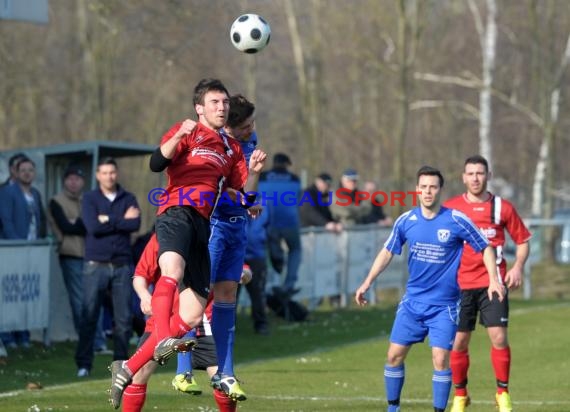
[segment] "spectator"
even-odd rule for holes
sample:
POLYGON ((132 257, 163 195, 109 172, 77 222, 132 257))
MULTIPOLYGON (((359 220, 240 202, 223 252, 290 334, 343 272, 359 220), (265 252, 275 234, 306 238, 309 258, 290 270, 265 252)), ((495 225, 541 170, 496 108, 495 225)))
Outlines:
POLYGON ((17 165, 19 162, 27 157, 25 154, 20 152, 15 154, 9 158, 8 164, 9 168, 9 176, 7 180, 0 185, 0 188, 11 185, 15 183, 17 179, 17 165))
POLYGON ((247 226, 247 241, 244 270, 250 270, 252 274, 252 278, 250 282, 245 285, 251 301, 251 315, 253 322, 255 333, 262 335, 269 335, 269 330, 266 307, 266 297, 265 293, 267 270, 267 234, 268 214, 263 212, 255 219, 249 218, 247 226))
POLYGON ((345 170, 341 177, 339 189, 335 193, 333 201, 331 205, 331 211, 334 219, 345 226, 363 223, 365 217, 371 213, 371 202, 362 199, 357 196, 359 175, 355 169, 350 168, 345 170))
POLYGON ((303 197, 306 200, 301 203, 300 212, 301 226, 304 227, 312 226, 323 227, 327 230, 335 232, 342 232, 342 224, 335 221, 333 217, 329 206, 331 205, 333 195, 330 190, 332 181, 332 177, 326 173, 321 173, 315 180, 313 184, 304 190, 303 197))
POLYGON ((281 153, 276 153, 273 159, 273 169, 263 173, 260 179, 260 189, 263 201, 267 205, 268 221, 268 244, 271 263, 276 272, 281 274, 285 264, 284 252, 280 242, 284 241, 288 249, 287 264, 287 273, 282 286, 283 292, 291 294, 298 291, 294 289, 298 278, 298 272, 301 261, 301 249, 300 224, 298 202, 288 202, 292 197, 297 200, 301 191, 299 178, 287 169, 292 164, 288 155, 281 153))
POLYGON ((387 200, 379 195, 374 196, 374 193, 377 192, 377 186, 375 182, 371 181, 364 182, 364 191, 370 194, 371 200, 370 199, 371 206, 371 210, 369 214, 363 217, 362 221, 360 222, 365 224, 370 223, 375 223, 382 227, 391 226, 393 222, 393 220, 390 216, 386 216, 384 212, 383 208, 381 204, 387 200))
POLYGON ((81 195, 85 183, 84 173, 79 167, 71 165, 64 172, 62 190, 50 200, 48 217, 52 229, 59 243, 58 254, 63 278, 67 291, 75 330, 78 336, 82 319, 83 279, 83 271, 84 241, 86 230, 81 217, 81 195))
MULTIPOLYGON (((0 218, 5 239, 18 239, 34 240, 46 237, 46 220, 40 192, 32 186, 36 172, 34 162, 24 156, 16 164, 15 183, 6 185, 2 190, 2 195, 0 199, 0 218)), ((3 334, 2 339, 7 347, 14 348, 20 344, 25 348, 30 347, 30 338, 29 331, 23 330, 3 334)))
POLYGON ((87 231, 85 240, 84 293, 84 317, 76 352, 75 358, 78 369, 77 377, 85 377, 89 375, 93 361, 94 336, 96 332, 102 301, 108 289, 111 294, 115 326, 113 334, 114 342, 114 360, 128 359, 128 345, 132 330, 131 296, 132 290, 131 280, 133 269, 130 235, 139 229, 141 223, 139 206, 134 195, 126 191, 117 183, 118 177, 117 164, 113 158, 104 158, 98 164, 96 174, 98 185, 97 189, 84 193, 81 204, 81 216, 87 231))

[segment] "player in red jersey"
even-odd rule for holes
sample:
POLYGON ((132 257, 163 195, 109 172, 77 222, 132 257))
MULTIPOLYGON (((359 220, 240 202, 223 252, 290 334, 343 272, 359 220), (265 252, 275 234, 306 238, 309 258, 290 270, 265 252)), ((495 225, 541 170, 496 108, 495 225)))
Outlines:
MULTIPOLYGON (((173 353, 189 351, 196 342, 192 339, 177 339, 201 322, 210 288, 210 264, 208 246, 210 231, 209 217, 223 191, 229 188, 244 192, 254 192, 266 157, 263 151, 255 149, 250 159, 248 172, 240 143, 221 135, 219 131, 227 121, 229 106, 229 92, 218 79, 203 79, 195 87, 193 100, 198 122, 188 119, 173 126, 163 137, 160 145, 151 157, 150 166, 154 172, 167 171, 168 183, 165 191, 159 201, 160 205, 155 227, 159 246, 158 263, 162 275, 157 282, 150 302, 156 326, 147 340, 147 345, 155 344, 153 359, 162 365, 173 353), (185 289, 180 293, 180 309, 173 325, 171 317, 173 298, 181 280, 185 289)), ((123 391, 131 378, 139 370, 132 367, 132 357, 127 365, 112 364, 111 402, 115 408, 119 407, 123 391)), ((246 195, 247 205, 252 205, 255 200, 246 195)))
MULTIPOLYGON (((458 329, 451 354, 452 381, 455 387, 455 396, 451 412, 463 412, 470 402, 467 392, 467 374, 469 366, 468 346, 479 313, 479 321, 486 329, 491 342, 491 359, 495 374, 497 386, 496 402, 500 412, 512 412, 512 404, 508 390, 511 356, 507 333, 509 306, 507 294, 502 302, 496 298, 489 302, 486 291, 489 285, 489 278, 480 254, 476 253, 469 245, 465 245, 458 274, 458 281, 462 294, 461 306, 458 329)), ((446 201, 444 206, 462 211, 475 223, 487 237, 496 250, 500 279, 508 289, 516 289, 521 285, 523 268, 529 254, 529 241, 531 234, 511 203, 487 191, 487 182, 490 177, 487 160, 481 156, 477 155, 468 158, 464 165, 463 181, 466 187, 467 192, 446 201), (505 242, 505 230, 516 244, 516 259, 511 269, 507 271, 503 253, 505 242)))
MULTIPOLYGON (((145 362, 142 367, 138 366, 138 372, 132 377, 132 381, 126 388, 123 395, 122 412, 141 412, 146 398, 147 383, 159 363, 152 360, 150 355, 145 353, 145 343, 154 329, 154 318, 151 316, 147 321, 144 333, 139 342, 139 349, 128 362, 145 362)), ((151 294, 148 286, 155 284, 160 277, 160 272, 157 259, 159 249, 156 236, 154 233, 146 246, 135 270, 133 281, 133 286, 141 301, 140 306, 145 315, 152 315, 151 302, 151 294)), ((211 332, 210 323, 212 308, 213 297, 210 292, 202 322, 196 329, 197 340, 198 344, 194 350, 193 363, 193 369, 207 370, 210 377, 214 375, 217 369, 217 361, 214 341, 211 332)), ((220 391, 214 389, 213 393, 219 412, 235 412, 237 408, 237 402, 232 400, 220 391)), ((172 317, 175 318, 179 308, 177 291, 174 298, 172 317)), ((147 349, 153 350, 153 345, 147 349)))

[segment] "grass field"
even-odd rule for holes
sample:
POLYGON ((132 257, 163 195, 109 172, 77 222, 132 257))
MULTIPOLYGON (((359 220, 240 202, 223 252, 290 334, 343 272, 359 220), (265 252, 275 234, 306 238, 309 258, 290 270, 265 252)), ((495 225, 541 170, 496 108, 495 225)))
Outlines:
MULTIPOLYGON (((314 312, 310 322, 291 324, 272 317, 272 334, 268 337, 252 335, 250 319, 240 316, 236 346, 237 372, 250 398, 240 404, 239 411, 275 411, 298 412, 321 411, 384 411, 383 364, 394 307, 377 307, 372 308, 314 312)), ((570 338, 570 302, 552 301, 512 301, 510 334, 514 361, 512 366, 511 391, 516 412, 547 411, 570 412, 570 381, 568 371, 570 358, 566 349, 570 338)), ((46 351, 37 345, 31 352, 18 351, 11 355, 8 365, 0 367, 0 411, 54 411, 113 411, 106 401, 109 375, 105 368, 110 361, 109 356, 98 356, 91 377, 85 380, 76 379, 72 343, 60 343, 46 351), (44 387, 40 390, 24 389, 29 382, 38 382, 44 387)), ((205 373, 197 372, 197 378, 207 391, 201 396, 178 395, 170 386, 176 362, 172 362, 151 378, 145 411, 215 411, 215 405, 207 386, 205 373)), ((413 348, 406 363, 406 381, 402 397, 402 411, 431 411, 431 379, 432 369, 429 347, 424 343, 413 348)), ((471 412, 494 411, 494 380, 489 359, 488 340, 481 329, 474 336, 471 350, 470 393, 474 403, 467 410, 471 412)))

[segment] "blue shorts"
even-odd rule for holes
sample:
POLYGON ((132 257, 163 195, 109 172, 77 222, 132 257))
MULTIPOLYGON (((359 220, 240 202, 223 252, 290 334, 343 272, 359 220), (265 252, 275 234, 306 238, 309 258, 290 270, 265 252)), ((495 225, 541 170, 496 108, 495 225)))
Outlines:
POLYGON ((209 250, 211 266, 211 284, 222 281, 232 281, 239 282, 242 272, 244 261, 247 237, 246 236, 246 219, 241 217, 237 219, 220 219, 212 217, 210 224, 211 234, 209 242, 209 250))
POLYGON ((428 335, 430 347, 436 347, 451 350, 457 329, 459 306, 459 302, 455 305, 430 305, 404 298, 399 304, 393 326, 390 338, 391 342, 405 346, 409 346, 416 343, 423 342, 428 335))

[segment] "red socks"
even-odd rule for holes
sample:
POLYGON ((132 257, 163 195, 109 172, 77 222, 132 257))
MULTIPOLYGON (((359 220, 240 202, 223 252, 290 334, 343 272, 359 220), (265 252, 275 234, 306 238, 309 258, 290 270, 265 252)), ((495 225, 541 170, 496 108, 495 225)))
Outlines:
POLYGON ((497 383, 497 393, 500 394, 503 392, 508 392, 508 384, 510 373, 511 354, 510 347, 507 347, 503 349, 499 349, 492 347, 490 355, 491 355, 491 359, 494 370, 497 383))
POLYGON ((215 401, 218 406, 219 412, 237 412, 237 401, 232 400, 226 395, 222 392, 217 390, 213 390, 213 393, 215 401))
POLYGON ((147 384, 129 384, 126 388, 123 394, 122 403, 122 412, 138 412, 142 411, 146 397, 147 384))
MULTIPOLYGON (((130 357, 126 364, 127 368, 131 371, 133 375, 145 365, 148 361, 152 360, 154 350, 159 341, 157 338, 155 331, 147 338, 143 345, 138 348, 134 355, 130 357)), ((184 336, 191 328, 180 317, 178 313, 170 317, 169 334, 166 336, 180 337, 184 336)))
POLYGON ((160 341, 165 338, 170 336, 169 320, 171 315, 174 297, 177 287, 177 282, 175 279, 165 276, 161 276, 157 282, 152 297, 151 303, 153 314, 155 321, 155 329, 157 341, 160 341))
POLYGON ((452 373, 452 382, 455 387, 455 396, 467 396, 467 391, 466 387, 467 383, 467 376, 470 362, 469 355, 468 351, 456 351, 452 350, 450 354, 450 366, 452 373))

